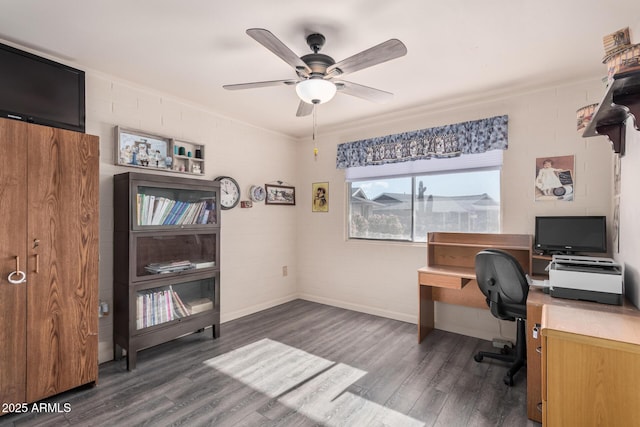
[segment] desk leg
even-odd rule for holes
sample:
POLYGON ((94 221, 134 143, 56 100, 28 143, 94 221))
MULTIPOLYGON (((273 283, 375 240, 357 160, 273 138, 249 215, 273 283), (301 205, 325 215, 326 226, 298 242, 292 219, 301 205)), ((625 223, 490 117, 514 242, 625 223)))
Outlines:
POLYGON ((432 287, 430 286, 419 284, 419 302, 418 325, 418 342, 421 342, 434 328, 434 304, 432 296, 432 287))

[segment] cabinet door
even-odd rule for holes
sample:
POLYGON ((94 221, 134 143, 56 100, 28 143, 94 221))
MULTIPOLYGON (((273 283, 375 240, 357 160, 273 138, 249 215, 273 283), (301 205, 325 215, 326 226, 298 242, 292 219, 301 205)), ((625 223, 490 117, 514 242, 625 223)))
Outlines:
POLYGON ((28 144, 25 148, 28 152, 28 209, 29 227, 26 240, 30 271, 27 295, 27 401, 33 401, 97 380, 97 314, 99 210, 98 189, 99 148, 98 137, 40 126, 30 126, 28 144))
MULTIPOLYGON (((613 340, 608 340, 563 332, 550 331, 545 341, 543 369, 546 373, 546 385, 543 381, 546 392, 542 399, 546 401, 545 424, 552 426, 587 426, 596 425, 619 426, 636 425, 640 415, 640 394, 637 389, 640 378, 640 349, 637 345, 613 340)), ((632 327, 621 320, 614 324, 623 329, 627 328, 633 333, 632 327)))
POLYGON ((16 269, 16 256, 19 256, 20 271, 26 271, 27 261, 26 235, 27 231, 27 211, 26 186, 27 178, 26 159, 27 151, 26 132, 27 124, 19 122, 0 118, 0 183, 0 339, 0 403, 20 403, 25 401, 26 319, 26 283, 12 285, 8 280, 8 275, 16 269))

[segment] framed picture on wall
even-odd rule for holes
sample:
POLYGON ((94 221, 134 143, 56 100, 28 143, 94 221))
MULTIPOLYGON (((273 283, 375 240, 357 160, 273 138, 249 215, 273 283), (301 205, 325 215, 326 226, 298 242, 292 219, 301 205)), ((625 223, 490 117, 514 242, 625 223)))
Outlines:
POLYGON ((536 201, 573 201, 574 197, 574 184, 575 177, 574 173, 575 165, 575 155, 566 155, 568 156, 544 157, 536 159, 536 171, 534 192, 536 201))
POLYGON ((312 212, 328 212, 329 208, 329 182, 321 182, 317 183, 312 183, 312 212))
POLYGON ((171 162, 170 149, 171 139, 135 130, 123 128, 118 126, 116 129, 116 137, 115 164, 125 166, 139 167, 159 169, 166 169, 170 168, 171 162))
POLYGON ((278 185, 269 184, 265 184, 265 188, 266 194, 265 204, 270 205, 295 205, 295 187, 278 185))

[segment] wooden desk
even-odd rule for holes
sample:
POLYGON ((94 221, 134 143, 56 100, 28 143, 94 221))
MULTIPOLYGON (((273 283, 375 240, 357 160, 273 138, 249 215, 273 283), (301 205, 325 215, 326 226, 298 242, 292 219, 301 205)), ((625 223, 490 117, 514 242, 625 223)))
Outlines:
POLYGON ((418 269, 418 290, 419 304, 418 327, 418 342, 422 341, 434 328, 434 300, 456 305, 487 309, 486 299, 480 290, 475 279, 475 255, 482 250, 490 248, 505 250, 515 256, 525 271, 531 274, 532 256, 532 240, 531 235, 509 234, 455 233, 433 232, 427 235, 427 266, 422 268, 418 269))
MULTIPOLYGON (((453 233, 429 233, 427 241, 427 266, 418 270, 419 315, 418 320, 418 342, 422 341, 434 327, 434 301, 452 304, 488 309, 484 295, 480 292, 475 279, 474 261, 476 253, 486 248, 496 248, 505 250, 517 258, 526 273, 532 275, 533 264, 531 235, 453 233)), ((613 333, 613 324, 622 321, 625 325, 634 324, 636 334, 640 335, 640 322, 636 324, 629 320, 630 316, 640 318, 640 311, 627 301, 621 306, 554 298, 532 287, 527 298, 527 412, 529 419, 543 422, 543 374, 542 369, 543 335, 551 335, 553 341, 558 337, 557 328, 571 328, 566 330, 559 329, 563 334, 568 333, 581 336, 591 336, 594 340, 590 345, 607 342, 612 345, 608 351, 620 351, 621 347, 634 349, 640 345, 640 336, 637 343, 613 333), (608 313, 602 327, 591 326, 586 329, 577 327, 589 323, 585 321, 571 322, 563 326, 562 307, 588 313, 587 318, 595 313, 608 313), (547 324, 543 325, 543 308, 546 313, 547 324), (534 339, 534 328, 539 331, 534 339), (616 344, 609 342, 612 336, 616 344)), ((564 413, 555 402, 558 384, 557 369, 552 368, 546 376, 553 375, 555 380, 545 386, 551 393, 553 401, 547 400, 548 413, 555 417, 558 412, 564 413)), ((563 363, 583 366, 582 361, 576 363, 577 358, 570 358, 560 352, 552 350, 547 358, 547 366, 559 366, 563 363)), ((619 364, 615 370, 620 378, 625 378, 625 365, 619 364)), ((627 383, 637 387, 640 378, 627 383)), ((640 402, 633 400, 634 408, 640 408, 640 402)), ((633 367, 640 370, 639 359, 633 367)), ((634 420, 640 419, 640 414, 636 412, 634 420)), ((576 423, 562 424, 549 425, 581 425, 576 423)), ((639 398, 640 394, 634 391, 634 398, 639 398)), ((635 370, 629 374, 634 375, 639 371, 635 370)), ((560 334, 566 341, 568 336, 560 334)), ((601 389, 603 396, 607 393, 601 389)), ((544 257, 536 257, 548 261, 544 257)), ((609 425, 625 425, 614 423, 609 425)))
MULTIPOLYGON (((610 305, 550 297, 551 296, 531 287, 527 302, 527 418, 543 423, 543 412, 551 413, 554 421, 548 425, 588 425, 601 420, 603 425, 628 425, 628 423, 605 422, 598 416, 605 416, 605 409, 594 403, 595 393, 601 393, 598 397, 601 401, 614 393, 604 381, 594 387, 584 375, 601 374, 613 381, 624 379, 625 383, 616 385, 617 391, 625 390, 625 384, 634 387, 633 398, 640 398, 637 389, 640 378, 630 379, 634 371, 627 371, 628 364, 608 363, 607 359, 615 360, 617 351, 622 348, 635 348, 636 356, 640 357, 640 311, 626 300, 622 306, 610 305), (594 406, 589 410, 598 412, 597 416, 591 411, 575 409, 571 412, 593 415, 588 423, 573 422, 559 423, 559 419, 568 415, 568 406, 565 411, 560 403, 570 396, 579 396, 582 403, 589 402, 586 406, 594 406), (563 387, 566 373, 574 382, 587 381, 579 387, 575 383, 568 393, 563 387), (546 352, 544 335, 552 343, 550 355, 542 356, 546 352), (542 366, 546 357, 546 366, 552 369, 545 374, 542 366), (603 353, 592 352, 593 346, 603 349, 603 353), (592 364, 602 362, 610 365, 607 369, 603 363, 596 368, 592 364), (538 336, 534 338, 533 328, 538 328, 538 336), (554 380, 548 382, 550 375, 554 380), (550 393, 544 397, 545 390, 550 393), (593 357, 586 353, 587 349, 593 357)), ((635 364, 635 375, 640 375, 640 359, 635 364)), ((631 394, 620 397, 621 401, 628 402, 631 394)), ((633 408, 640 408, 640 403, 636 399, 633 408)), ((640 419, 638 412, 634 419, 640 419)), ((574 400, 571 405, 579 404, 574 400)))

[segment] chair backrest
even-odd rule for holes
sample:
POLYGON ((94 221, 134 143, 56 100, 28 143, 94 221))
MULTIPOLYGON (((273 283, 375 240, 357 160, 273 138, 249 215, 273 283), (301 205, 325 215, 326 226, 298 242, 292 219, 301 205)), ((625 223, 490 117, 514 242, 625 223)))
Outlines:
POLYGON ((475 268, 477 281, 480 289, 486 298, 492 314, 496 317, 502 319, 510 319, 526 316, 526 303, 529 287, 525 273, 516 258, 507 252, 497 249, 485 249, 477 254, 475 258, 475 268))

